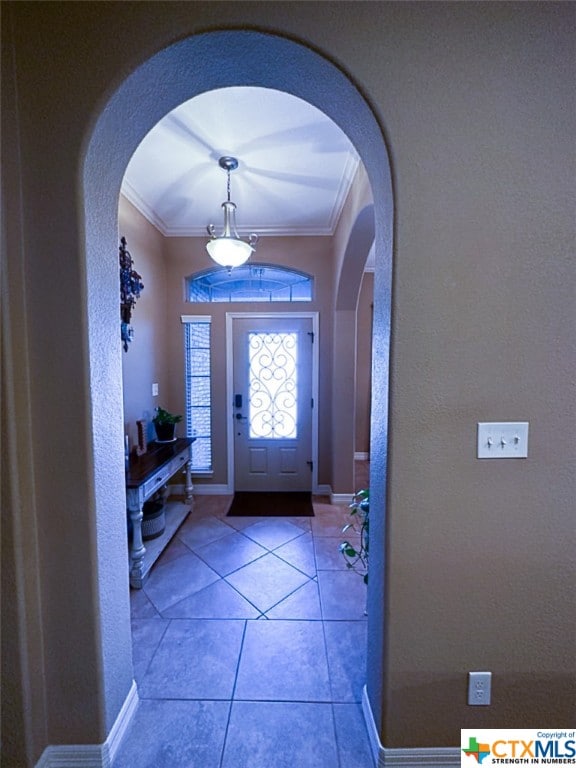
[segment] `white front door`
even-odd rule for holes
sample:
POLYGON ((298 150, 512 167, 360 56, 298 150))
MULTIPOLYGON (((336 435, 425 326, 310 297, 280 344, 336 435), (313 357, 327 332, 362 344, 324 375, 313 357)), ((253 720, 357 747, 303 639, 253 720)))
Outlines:
POLYGON ((235 491, 309 491, 312 487, 312 359, 313 338, 311 317, 253 318, 235 318, 233 328, 233 393, 235 491))

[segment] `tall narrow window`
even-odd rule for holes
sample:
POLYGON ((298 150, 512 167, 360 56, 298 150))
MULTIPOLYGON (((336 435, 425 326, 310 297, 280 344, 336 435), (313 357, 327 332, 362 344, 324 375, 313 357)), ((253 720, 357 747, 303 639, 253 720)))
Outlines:
POLYGON ((186 432, 188 436, 197 438, 192 446, 192 472, 208 472, 212 470, 211 404, 211 318, 203 316, 181 316, 184 328, 185 358, 186 420, 186 432))

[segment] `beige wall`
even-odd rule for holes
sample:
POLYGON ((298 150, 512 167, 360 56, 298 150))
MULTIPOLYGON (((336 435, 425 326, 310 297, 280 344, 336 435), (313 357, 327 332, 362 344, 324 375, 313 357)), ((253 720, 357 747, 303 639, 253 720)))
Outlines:
POLYGON ((356 409, 359 399, 367 394, 364 386, 362 392, 358 391, 358 380, 356 376, 357 306, 365 265, 375 238, 375 220, 372 189, 364 166, 360 165, 334 235, 335 267, 333 278, 334 288, 333 386, 332 391, 332 444, 333 491, 345 499, 351 488, 355 488, 354 469, 354 457, 356 450, 356 430, 357 426, 356 409))
MULTIPOLYGON (((106 538, 94 513, 103 489, 94 486, 92 414, 110 418, 108 453, 122 466, 120 384, 103 376, 108 402, 88 388, 96 358, 120 366, 120 352, 108 347, 117 323, 111 290, 102 293, 102 341, 89 360, 86 305, 95 312, 84 281, 84 233, 79 182, 86 143, 97 116, 121 80, 162 47, 191 34, 221 26, 267 30, 310 45, 348 73, 372 105, 390 146, 395 206, 390 445, 372 430, 373 474, 389 452, 387 507, 374 506, 375 534, 385 531, 373 560, 385 568, 385 593, 370 596, 387 620, 370 641, 369 687, 383 742, 390 747, 457 745, 460 727, 559 727, 573 722, 574 623, 574 231, 573 207, 574 5, 569 3, 339 3, 337 14, 329 3, 17 3, 3 3, 4 109, 3 194, 12 197, 1 235, 9 302, 4 301, 3 387, 13 395, 2 434, 9 439, 10 466, 2 480, 13 537, 1 543, 15 569, 13 594, 19 621, 4 690, 24 691, 26 736, 13 732, 3 745, 30 766, 48 743, 103 741, 128 689, 132 673, 126 661, 127 585, 119 608, 97 590, 96 577, 107 577, 102 539, 109 557, 121 558, 115 530, 106 538), (474 458, 477 420, 530 420, 530 455, 526 461, 481 462, 474 458), (465 705, 466 672, 477 667, 493 671, 493 705, 479 709, 465 705), (112 622, 116 629, 118 665, 101 665, 112 622)), ((387 287, 379 276, 384 254, 376 253, 375 324, 378 337, 383 335, 387 287)), ((375 403, 383 410, 384 343, 375 354, 375 403)), ((121 507, 122 480, 110 473, 113 508, 121 507)), ((136 110, 123 126, 131 142, 137 143, 136 110)))
POLYGON ((128 249, 134 261, 134 268, 141 276, 144 287, 133 311, 131 324, 134 330, 134 336, 122 358, 124 425, 125 434, 129 435, 131 447, 137 442, 137 419, 147 420, 149 439, 155 437, 151 420, 154 415, 154 408, 159 405, 170 410, 179 406, 171 402, 169 388, 171 365, 168 355, 167 334, 168 311, 167 296, 167 280, 163 247, 164 237, 121 195, 119 207, 119 237, 126 237, 128 249), (158 383, 158 397, 152 397, 152 383, 158 383))
POLYGON ((371 388, 372 338, 374 287, 374 273, 366 272, 362 282, 357 311, 356 371, 356 434, 355 451, 361 453, 369 453, 370 447, 371 388))
POLYGON ((222 484, 227 482, 226 407, 226 359, 225 320, 227 312, 298 311, 319 311, 320 340, 319 401, 319 483, 330 484, 329 444, 332 326, 332 280, 333 258, 331 237, 262 237, 259 242, 255 261, 288 265, 313 275, 315 279, 315 292, 314 301, 296 305, 285 303, 271 304, 245 303, 223 304, 192 304, 185 301, 184 281, 187 275, 210 267, 211 263, 205 250, 206 238, 166 238, 165 243, 167 278, 167 313, 171 382, 171 396, 176 407, 183 408, 185 401, 184 382, 183 335, 180 316, 184 314, 212 315, 213 433, 214 474, 211 479, 203 478, 202 482, 222 484))
MULTIPOLYGON (((339 344, 333 333, 334 289, 336 268, 333 237, 262 237, 254 261, 290 266, 314 276, 314 301, 304 304, 263 304, 251 303, 217 304, 191 304, 185 300, 185 280, 187 276, 210 267, 211 263, 205 249, 206 238, 165 238, 121 195, 119 210, 119 234, 127 238, 129 249, 145 286, 133 312, 134 339, 122 357, 125 431, 133 446, 137 437, 136 419, 152 419, 154 408, 159 404, 183 415, 185 409, 183 334, 181 315, 192 314, 212 316, 213 475, 199 478, 201 484, 227 484, 226 359, 225 319, 228 312, 263 312, 310 311, 319 313, 319 426, 318 483, 331 488, 333 480, 331 436, 333 365, 333 343, 339 344), (152 382, 159 383, 159 397, 152 397, 152 382)), ((356 394, 360 434, 358 440, 366 453, 369 449, 370 360, 368 347, 372 318, 360 311, 360 320, 363 339, 360 361, 361 369, 356 394)), ((353 224, 357 201, 358 178, 345 208, 349 229, 353 224)), ((354 377, 354 351, 350 344, 340 341, 346 354, 350 355, 350 376, 354 377)), ((345 242, 345 223, 339 227, 341 240, 345 242)), ((348 475, 353 463, 349 457, 348 475)), ((151 426, 148 436, 155 437, 151 426)), ((345 490, 353 492, 351 483, 345 490)))

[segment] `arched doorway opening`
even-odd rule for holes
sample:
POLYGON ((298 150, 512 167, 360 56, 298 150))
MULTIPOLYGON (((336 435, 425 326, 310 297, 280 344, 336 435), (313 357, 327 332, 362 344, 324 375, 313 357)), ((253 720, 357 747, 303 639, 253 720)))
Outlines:
MULTIPOLYGON (((333 353, 334 357, 333 368, 335 372, 345 370, 356 369, 357 317, 357 308, 365 265, 375 239, 374 220, 374 206, 371 202, 365 205, 360 205, 351 229, 341 266, 335 299, 333 353)), ((354 463, 356 416, 356 409, 342 409, 341 404, 352 398, 352 402, 356 403, 356 375, 351 383, 335 375, 333 381, 332 421, 334 430, 333 439, 333 464, 335 468, 334 474, 338 479, 339 484, 334 487, 334 495, 337 499, 341 491, 344 495, 348 488, 353 487, 357 490, 354 477, 354 463)), ((367 196, 370 191, 368 187, 364 192, 367 196)))
MULTIPOLYGON (((373 195, 376 266, 374 334, 374 413, 371 454, 373 466, 379 468, 371 479, 371 499, 375 511, 371 531, 375 545, 369 593, 369 694, 377 723, 380 718, 383 655, 384 531, 391 270, 392 196, 390 169, 382 131, 367 103, 350 80, 332 64, 306 47, 283 38, 251 31, 228 31, 202 34, 175 44, 155 55, 124 80, 98 118, 87 147, 83 178, 85 201, 86 269, 88 287, 87 305, 94 470, 94 497, 97 519, 96 538, 104 697, 107 728, 111 728, 132 684, 129 660, 131 656, 126 584, 114 578, 114 573, 125 567, 126 556, 122 534, 124 502, 121 380, 122 376, 117 317, 117 263, 112 256, 117 250, 116 216, 119 191, 126 165, 144 134, 172 108, 204 91, 235 85, 256 85, 289 92, 317 106, 345 131, 360 155, 368 174, 373 195)), ((349 274, 346 258, 340 268, 340 278, 349 274)))

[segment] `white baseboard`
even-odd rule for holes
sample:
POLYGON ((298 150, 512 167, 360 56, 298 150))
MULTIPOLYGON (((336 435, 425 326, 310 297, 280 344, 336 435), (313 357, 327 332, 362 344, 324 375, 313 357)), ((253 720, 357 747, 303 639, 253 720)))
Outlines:
POLYGON ((110 762, 114 760, 118 751, 120 744, 128 729, 139 705, 139 699, 137 686, 135 681, 133 680, 131 688, 105 742, 108 747, 110 762))
MULTIPOLYGON (((193 495, 233 495, 235 491, 225 484, 203 484, 196 481, 194 484, 193 495)), ((338 498, 342 496, 343 501, 331 502, 334 503, 351 503, 353 493, 336 495, 332 493, 331 485, 325 484, 320 484, 311 491, 315 495, 320 495, 329 496, 332 498, 338 498)), ((173 495, 184 495, 186 487, 182 484, 171 484, 169 487, 173 495)))
MULTIPOLYGON (((195 480, 193 488, 193 495, 233 495, 234 491, 225 484, 203 484, 196 481, 195 480)), ((175 495, 185 495, 185 484, 174 484, 169 486, 171 492, 175 495)))
POLYGON ((119 748, 121 742, 137 709, 139 700, 136 684, 133 680, 131 688, 119 714, 104 744, 72 745, 50 745, 45 750, 34 768, 110 768, 119 748))
POLYGON ((99 745, 68 745, 48 746, 43 753, 35 768, 110 768, 111 764, 105 744, 99 745))
POLYGON ((363 687, 362 708, 368 732, 374 763, 377 768, 453 768, 461 765, 461 751, 459 747, 434 748, 386 748, 381 744, 368 697, 366 686, 363 687))
POLYGON ((367 452, 355 452, 354 456, 354 460, 357 461, 369 461, 371 455, 367 452))
POLYGON ((352 502, 354 494, 353 491, 349 493, 330 493, 330 500, 331 504, 338 505, 348 505, 352 502))
POLYGON ((233 495, 235 491, 225 484, 204 484, 194 483, 194 494, 199 495, 233 495))
POLYGON ((379 766, 379 759, 380 753, 383 749, 381 744, 376 726, 367 692, 367 687, 364 685, 362 693, 362 709, 368 733, 369 741, 373 759, 376 766, 379 766))

